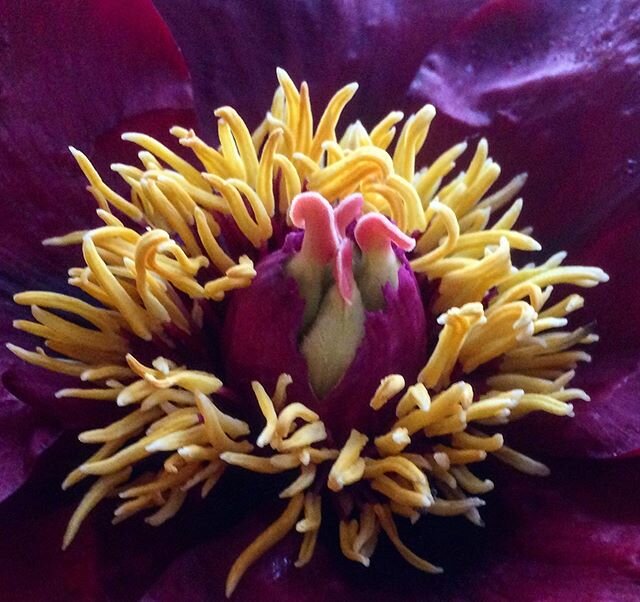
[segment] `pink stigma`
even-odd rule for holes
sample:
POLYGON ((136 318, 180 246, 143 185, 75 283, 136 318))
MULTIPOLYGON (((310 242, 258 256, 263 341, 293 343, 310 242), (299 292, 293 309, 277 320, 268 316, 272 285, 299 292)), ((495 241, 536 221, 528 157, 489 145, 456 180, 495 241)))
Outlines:
POLYGON ((412 251, 416 244, 413 238, 403 233, 400 229, 384 216, 374 213, 369 213, 358 220, 355 229, 355 237, 358 244, 363 253, 374 251, 381 251, 390 248, 391 243, 393 243, 402 250, 406 252, 412 251))
POLYGON ((338 230, 341 236, 345 237, 347 227, 355 220, 359 219, 362 214, 362 208, 364 203, 362 195, 358 193, 353 194, 348 196, 341 201, 334 210, 335 219, 338 230))
POLYGON ((297 227, 305 230, 302 246, 302 252, 306 260, 314 261, 323 264, 332 260, 335 256, 339 246, 339 236, 336 226, 336 222, 332 206, 320 194, 313 192, 305 192, 298 195, 293 199, 290 210, 290 217, 293 224, 297 227))
POLYGON ((351 305, 353 293, 354 279, 352 270, 353 248, 353 243, 348 239, 342 239, 333 268, 333 275, 341 297, 349 305, 351 305))

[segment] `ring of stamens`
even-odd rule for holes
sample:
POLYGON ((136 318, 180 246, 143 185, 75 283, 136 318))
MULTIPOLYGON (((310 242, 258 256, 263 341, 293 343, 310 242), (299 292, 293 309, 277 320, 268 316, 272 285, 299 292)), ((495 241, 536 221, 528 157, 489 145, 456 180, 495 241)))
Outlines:
POLYGON ((217 110, 219 147, 209 146, 192 131, 175 126, 171 131, 182 147, 191 150, 201 165, 196 168, 161 143, 140 133, 122 136, 140 147, 141 166, 111 165, 131 191, 127 199, 106 184, 83 153, 70 149, 87 179, 103 226, 45 240, 44 245, 81 245, 85 264, 69 269, 69 283, 96 301, 97 306, 67 295, 43 291, 19 292, 14 301, 31 307, 33 320, 15 320, 14 327, 45 339, 33 352, 8 343, 9 349, 29 363, 80 379, 79 386, 58 391, 57 396, 94 399, 133 407, 127 415, 106 427, 80 433, 80 440, 100 447, 64 480, 65 489, 91 476, 96 477, 70 521, 63 543, 68 547, 88 513, 105 497, 116 495, 115 524, 143 511, 152 511, 145 521, 156 527, 177 514, 189 491, 199 485, 204 498, 230 466, 271 475, 293 471, 296 477, 279 495, 288 502, 282 515, 242 553, 229 572, 226 594, 230 595, 249 566, 292 530, 303 535, 297 567, 311 561, 321 521, 321 496, 339 494, 348 508, 340 523, 338 538, 345 557, 367 566, 383 531, 403 558, 420 570, 434 573, 442 570, 408 551, 398 536, 394 515, 415 523, 424 515, 463 516, 480 526, 481 496, 495 485, 474 475, 470 466, 491 456, 529 475, 547 475, 546 466, 508 447, 494 428, 533 412, 572 416, 572 400, 589 400, 584 390, 569 387, 578 363, 591 359, 580 347, 598 339, 588 326, 566 331, 569 314, 583 306, 583 297, 574 293, 549 306, 554 285, 593 287, 608 277, 598 268, 561 266, 566 254, 558 253, 540 265, 512 266, 511 250, 538 251, 541 246, 526 232, 513 230, 523 205, 517 196, 526 178, 521 174, 487 197, 501 170, 488 156, 487 142, 481 139, 466 170, 451 175, 467 143, 455 145, 426 167, 416 170, 416 161, 436 111, 428 105, 407 119, 390 151, 402 113, 392 112, 369 131, 358 121, 339 140, 335 131, 341 113, 358 86, 344 86, 330 101, 314 131, 307 84, 298 89, 284 71, 278 70, 279 85, 265 120, 252 134, 233 108, 217 110), (254 249, 265 249, 277 223, 291 225, 289 209, 294 198, 306 189, 322 195, 333 204, 354 194, 361 196, 363 213, 382 213, 416 241, 410 264, 417 276, 432 282, 437 339, 415 384, 396 374, 387 375, 371 398, 371 412, 393 403, 396 420, 382 433, 361 433, 355 430, 339 447, 326 446, 327 431, 319 415, 286 394, 292 378, 284 373, 271 393, 256 381, 251 385, 266 425, 256 437, 245 422, 222 411, 218 396, 224 385, 216 375, 179 365, 158 353, 151 367, 138 362, 130 352, 136 338, 170 356, 178 338, 184 344, 206 328, 204 307, 250 285, 256 274, 251 256, 254 249), (234 258, 226 247, 222 229, 230 220, 247 242, 248 254, 234 258), (497 367, 480 395, 463 378, 492 361, 497 367), (353 494, 355 484, 371 489, 375 503, 353 494), (322 463, 329 468, 325 483, 318 481, 322 463))

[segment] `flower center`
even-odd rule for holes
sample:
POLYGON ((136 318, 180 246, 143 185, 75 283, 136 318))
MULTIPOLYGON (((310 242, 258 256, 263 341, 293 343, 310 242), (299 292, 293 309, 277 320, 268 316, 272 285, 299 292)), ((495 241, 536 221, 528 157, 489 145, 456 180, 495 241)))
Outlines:
POLYGON ((273 386, 281 373, 292 374, 296 398, 319 412, 332 434, 340 435, 344 441, 353 427, 363 427, 370 414, 368 404, 381 379, 390 373, 399 373, 414 380, 426 356, 426 320, 417 281, 403 254, 415 246, 416 242, 380 213, 362 216, 363 196, 353 195, 333 206, 318 193, 306 192, 297 196, 291 204, 290 217, 292 224, 303 231, 290 234, 284 248, 257 265, 257 275, 252 286, 236 293, 232 298, 225 329, 229 334, 225 350, 227 373, 237 386, 247 389, 252 380, 258 380, 266 386, 273 386), (254 336, 236 337, 241 322, 256 327, 254 336), (279 353, 270 352, 269 346, 289 350, 279 353), (286 278, 292 279, 296 286, 287 285, 286 278), (282 311, 286 316, 269 318, 282 311), (344 421, 345 411, 351 420, 344 421))
POLYGON ((46 240, 47 245, 81 244, 85 264, 69 269, 70 283, 95 302, 42 290, 16 294, 16 303, 31 306, 33 320, 17 319, 13 326, 43 339, 46 347, 31 351, 9 344, 10 351, 31 364, 80 379, 77 387, 58 390, 57 396, 110 401, 131 411, 108 426, 80 433, 80 441, 99 445, 91 457, 68 475, 63 487, 96 477, 71 519, 63 543, 69 545, 89 512, 106 497, 119 498, 114 523, 150 509, 149 524, 157 526, 174 517, 194 487, 206 497, 228 469, 292 476, 279 497, 288 501, 280 517, 251 543, 231 567, 226 590, 230 596, 247 568, 292 530, 302 535, 298 567, 311 561, 325 508, 339 508, 339 547, 346 557, 367 567, 382 531, 405 560, 423 572, 436 573, 442 570, 411 552, 399 538, 395 520, 424 521, 430 516, 462 516, 480 526, 481 496, 495 485, 475 475, 471 466, 490 457, 536 477, 548 474, 546 466, 504 445, 499 426, 535 412, 571 417, 574 400, 589 399, 583 390, 568 387, 578 362, 591 359, 581 347, 598 339, 587 326, 565 331, 569 314, 583 306, 584 298, 574 293, 550 303, 554 285, 592 287, 608 278, 599 268, 562 266, 563 252, 537 265, 513 266, 511 251, 540 251, 533 237, 514 229, 523 201, 515 198, 526 178, 518 176, 493 194, 486 194, 500 174, 482 139, 465 170, 450 175, 467 144, 456 145, 421 170, 414 166, 436 111, 428 105, 407 119, 394 143, 396 127, 404 115, 393 111, 370 131, 357 121, 339 139, 335 131, 341 112, 358 87, 350 84, 335 94, 314 129, 307 85, 297 88, 284 71, 277 70, 280 84, 267 117, 253 134, 230 106, 217 109, 219 146, 211 147, 193 133, 177 126, 170 131, 201 163, 195 167, 149 136, 129 133, 123 137, 141 146, 141 166, 112 165, 129 188, 129 199, 107 186, 85 155, 72 148, 98 206, 103 226, 46 240), (336 496, 335 504, 322 504, 323 498, 336 496))

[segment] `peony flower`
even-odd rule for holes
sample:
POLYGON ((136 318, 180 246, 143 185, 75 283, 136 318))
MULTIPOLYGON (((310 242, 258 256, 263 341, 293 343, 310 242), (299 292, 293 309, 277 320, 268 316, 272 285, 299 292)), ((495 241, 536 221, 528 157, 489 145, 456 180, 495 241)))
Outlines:
POLYGON ((8 11, 7 44, 15 71, 8 76, 7 152, 4 179, 3 312, 19 331, 3 330, 10 351, 33 366, 2 356, 2 520, 5 565, 0 582, 9 599, 76 598, 220 599, 225 589, 237 599, 256 597, 421 599, 576 598, 627 599, 637 598, 638 540, 632 457, 638 448, 633 250, 637 247, 637 85, 635 19, 617 5, 568 13, 563 7, 490 2, 446 17, 441 6, 368 5, 361 16, 342 6, 298 7, 260 16, 241 4, 186 10, 182 3, 158 4, 191 66, 198 108, 207 107, 203 138, 191 113, 187 70, 165 25, 149 3, 122 9, 94 2, 69 15, 8 11), (547 254, 532 267, 522 267, 541 246, 554 251, 567 247, 581 264, 601 264, 613 280, 589 297, 585 326, 567 331, 567 315, 584 301, 572 287, 590 287, 607 279, 601 269, 561 267, 564 256, 547 254), (264 92, 290 31, 297 42, 272 103, 264 92), (529 171, 533 234, 513 229, 521 210, 522 169, 529 171), (592 318, 598 321, 600 359, 571 387, 577 362, 590 359, 582 345, 595 341, 592 318), (363 120, 344 130, 336 118, 355 92, 351 78, 363 81, 353 111, 363 120), (488 136, 510 179, 490 190, 501 170, 488 156, 484 137, 457 142, 480 131, 488 136), (71 150, 89 184, 79 184, 61 150, 70 142, 86 151, 71 150), (137 164, 116 139, 123 129, 148 132, 123 136, 143 148, 137 164), (78 192, 85 186, 98 204, 97 223, 78 192), (218 149, 207 127, 209 109, 217 107, 218 149), (206 53, 225 67, 208 68, 214 88, 203 86, 206 53), (77 484, 85 495, 56 491, 55 483, 67 471, 64 487, 77 484), (8 300, 17 289, 16 303, 31 306, 33 320, 8 300), (106 528, 105 508, 115 512, 116 528, 106 528), (608 94, 585 96, 603 81, 608 94), (157 132, 172 125, 173 145, 157 132), (405 122, 392 108, 414 111, 405 122), (120 182, 104 173, 109 160, 120 182), (194 29, 211 17, 217 27, 194 29), (57 111, 43 110, 52 97, 57 111), (375 75, 365 74, 375 56, 375 75))

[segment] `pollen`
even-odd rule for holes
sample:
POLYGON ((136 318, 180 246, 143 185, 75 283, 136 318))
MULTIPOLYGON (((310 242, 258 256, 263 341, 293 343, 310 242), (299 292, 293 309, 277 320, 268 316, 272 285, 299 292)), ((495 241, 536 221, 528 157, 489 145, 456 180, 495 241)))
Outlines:
MULTIPOLYGON (((575 291, 557 299, 553 288, 590 288, 609 279, 598 267, 564 266, 565 252, 518 268, 512 252, 540 253, 541 246, 526 228, 515 229, 524 202, 518 195, 527 177, 523 173, 494 191, 500 172, 483 138, 462 168, 456 168, 468 144, 454 145, 428 165, 416 167, 436 110, 429 104, 407 118, 395 110, 370 129, 357 122, 339 130, 340 114, 358 89, 356 83, 343 87, 330 101, 315 126, 307 83, 298 86, 279 68, 277 89, 265 120, 252 132, 231 106, 217 109, 218 142, 212 146, 184 127, 171 128, 181 154, 140 132, 122 136, 139 147, 139 165, 112 164, 121 186, 109 185, 80 150, 70 149, 86 179, 101 225, 44 240, 44 246, 79 245, 83 260, 67 272, 78 297, 44 290, 15 294, 15 303, 30 308, 31 318, 16 319, 13 326, 39 339, 32 350, 6 344, 15 355, 33 365, 77 379, 76 385, 58 390, 56 398, 94 399, 119 411, 117 420, 77 435, 92 450, 65 478, 63 489, 91 480, 63 536, 63 549, 70 545, 86 517, 101 502, 114 504, 114 524, 144 512, 146 523, 157 528, 177 514, 192 491, 204 497, 223 485, 226 471, 244 472, 248 485, 258 472, 283 484, 275 503, 282 505, 279 517, 251 542, 230 567, 225 594, 230 597, 249 568, 285 537, 299 537, 298 568, 312 562, 323 513, 341 507, 335 541, 346 558, 365 567, 372 563, 379 538, 385 536, 403 559, 420 571, 436 575, 444 569, 418 556, 401 541, 397 524, 406 523, 416 529, 431 516, 461 517, 481 527, 482 496, 500 485, 476 475, 476 465, 500 462, 535 478, 549 474, 547 466, 507 446, 500 427, 538 412, 566 420, 589 394, 571 385, 579 363, 591 361, 584 347, 598 340, 591 325, 568 328, 570 314, 584 306, 584 298, 575 291), (296 285, 296 299, 305 306, 294 338, 308 370, 285 369, 270 383, 246 368, 241 377, 247 388, 230 392, 236 382, 228 376, 219 335, 231 299, 252 292, 266 259, 280 252, 284 232, 303 238, 279 273, 296 285), (401 268, 424 293, 420 309, 428 325, 415 374, 381 373, 359 412, 367 419, 351 425, 353 399, 343 398, 340 429, 322 403, 347 379, 361 379, 369 365, 361 357, 369 319, 385 320, 391 293, 398 295, 401 268), (301 397, 299 385, 311 386, 312 395, 301 397)), ((240 341, 251 331, 269 341, 271 325, 242 313, 230 337, 240 341)), ((271 312, 289 312, 289 306, 274 306, 271 312)), ((404 348, 385 341, 395 354, 404 348)))

